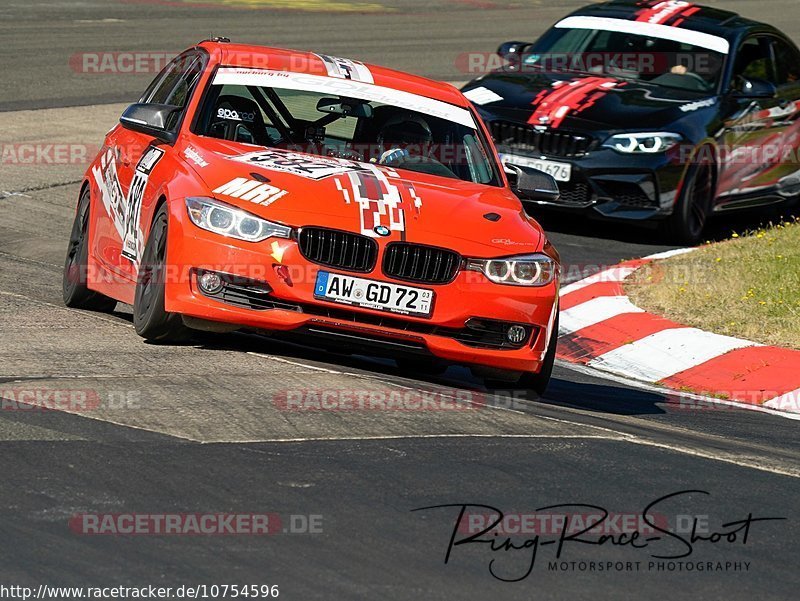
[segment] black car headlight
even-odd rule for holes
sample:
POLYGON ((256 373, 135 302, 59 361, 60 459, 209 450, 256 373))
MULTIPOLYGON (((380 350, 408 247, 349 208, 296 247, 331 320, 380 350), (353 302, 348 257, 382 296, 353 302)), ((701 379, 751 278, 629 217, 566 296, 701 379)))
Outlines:
POLYGON ((200 228, 225 236, 249 242, 260 242, 272 237, 279 238, 290 238, 292 228, 265 220, 245 211, 210 198, 202 197, 188 197, 186 201, 187 212, 192 222, 200 228))
POLYGON ((603 148, 610 148, 618 152, 626 154, 655 154, 665 152, 681 142, 683 138, 680 134, 669 132, 640 132, 638 133, 629 133, 617 134, 610 137, 603 143, 603 148))
POLYGON ((465 269, 482 272, 487 278, 496 283, 521 286, 544 286, 554 281, 557 275, 557 265, 553 259, 546 255, 539 253, 523 255, 494 259, 467 259, 465 269))

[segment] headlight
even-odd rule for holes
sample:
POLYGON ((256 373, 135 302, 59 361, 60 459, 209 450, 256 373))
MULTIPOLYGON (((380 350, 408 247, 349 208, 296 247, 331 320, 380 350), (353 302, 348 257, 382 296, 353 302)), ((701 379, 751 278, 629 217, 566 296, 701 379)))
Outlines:
POLYGON ((557 274, 557 265, 549 256, 542 254, 532 254, 496 259, 466 259, 466 270, 480 271, 488 278, 495 283, 522 286, 543 286, 553 282, 557 274))
POLYGON ((664 152, 668 150, 677 144, 683 139, 681 135, 675 133, 665 132, 643 132, 641 133, 631 133, 619 134, 612 136, 606 140, 602 147, 611 148, 621 153, 630 154, 640 153, 647 154, 654 154, 664 152))
POLYGON ((225 236, 251 242, 260 242, 271 237, 284 238, 289 238, 291 233, 290 227, 265 220, 247 212, 210 198, 200 197, 186 198, 186 205, 189 217, 194 224, 203 229, 225 236))

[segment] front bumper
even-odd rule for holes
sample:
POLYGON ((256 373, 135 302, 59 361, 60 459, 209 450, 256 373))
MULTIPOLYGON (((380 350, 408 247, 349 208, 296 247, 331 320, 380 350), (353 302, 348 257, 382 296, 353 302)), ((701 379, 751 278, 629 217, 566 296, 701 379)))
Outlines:
POLYGON ((570 182, 557 182, 562 196, 556 202, 536 202, 535 204, 551 206, 555 208, 582 212, 606 218, 630 220, 643 220, 663 218, 671 214, 686 167, 678 159, 667 154, 655 155, 623 155, 613 150, 602 148, 590 151, 585 156, 565 158, 531 153, 510 147, 500 149, 503 153, 521 156, 530 159, 543 159, 569 164, 573 167, 570 182))
POLYGON ((494 284, 479 273, 461 271, 451 283, 436 285, 418 285, 390 279, 382 274, 380 266, 385 243, 381 241, 377 266, 372 273, 358 274, 317 265, 304 258, 294 240, 270 240, 254 244, 226 238, 197 228, 189 220, 182 202, 175 201, 170 207, 165 307, 167 311, 198 319, 267 331, 340 350, 364 349, 374 354, 393 356, 408 354, 433 356, 448 362, 485 366, 516 371, 538 372, 552 333, 558 288, 556 282, 538 289, 494 284), (314 299, 314 286, 319 269, 403 285, 414 285, 432 289, 436 296, 432 315, 427 318, 402 315, 314 299), (475 319, 480 325, 499 322, 526 325, 531 334, 521 347, 511 348, 481 343, 486 340, 475 332, 475 319), (200 269, 224 274, 240 287, 262 287, 262 292, 239 291, 226 298, 209 296, 199 289, 196 278, 200 269))

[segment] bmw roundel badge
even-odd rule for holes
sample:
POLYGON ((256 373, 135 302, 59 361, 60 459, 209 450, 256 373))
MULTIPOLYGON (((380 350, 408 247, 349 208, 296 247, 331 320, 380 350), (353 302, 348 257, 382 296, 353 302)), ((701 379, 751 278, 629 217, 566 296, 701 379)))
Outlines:
POLYGON ((374 227, 374 230, 378 235, 383 236, 389 236, 390 234, 390 229, 385 226, 381 225, 374 227))

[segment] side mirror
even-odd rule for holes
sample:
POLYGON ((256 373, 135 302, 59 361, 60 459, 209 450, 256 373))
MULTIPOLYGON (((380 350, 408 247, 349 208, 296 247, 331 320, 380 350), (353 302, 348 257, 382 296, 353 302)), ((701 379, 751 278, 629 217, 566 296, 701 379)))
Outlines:
POLYGON ((738 86, 733 95, 738 98, 747 99, 769 99, 777 97, 778 91, 776 86, 769 81, 757 78, 748 78, 740 77, 738 86))
POLYGON ((508 41, 501 44, 498 48, 497 53, 500 57, 513 62, 518 62, 521 58, 522 51, 528 44, 527 42, 513 41, 508 41))
POLYGON ((504 167, 513 171, 516 175, 516 181, 512 187, 512 191, 522 200, 549 202, 553 202, 559 199, 560 194, 556 180, 551 176, 539 170, 529 167, 515 165, 508 163, 504 167))
POLYGON ((174 144, 177 134, 169 129, 171 125, 170 118, 176 113, 182 110, 181 107, 170 105, 140 103, 130 105, 123 113, 120 118, 121 125, 127 129, 148 135, 168 144, 174 144))

